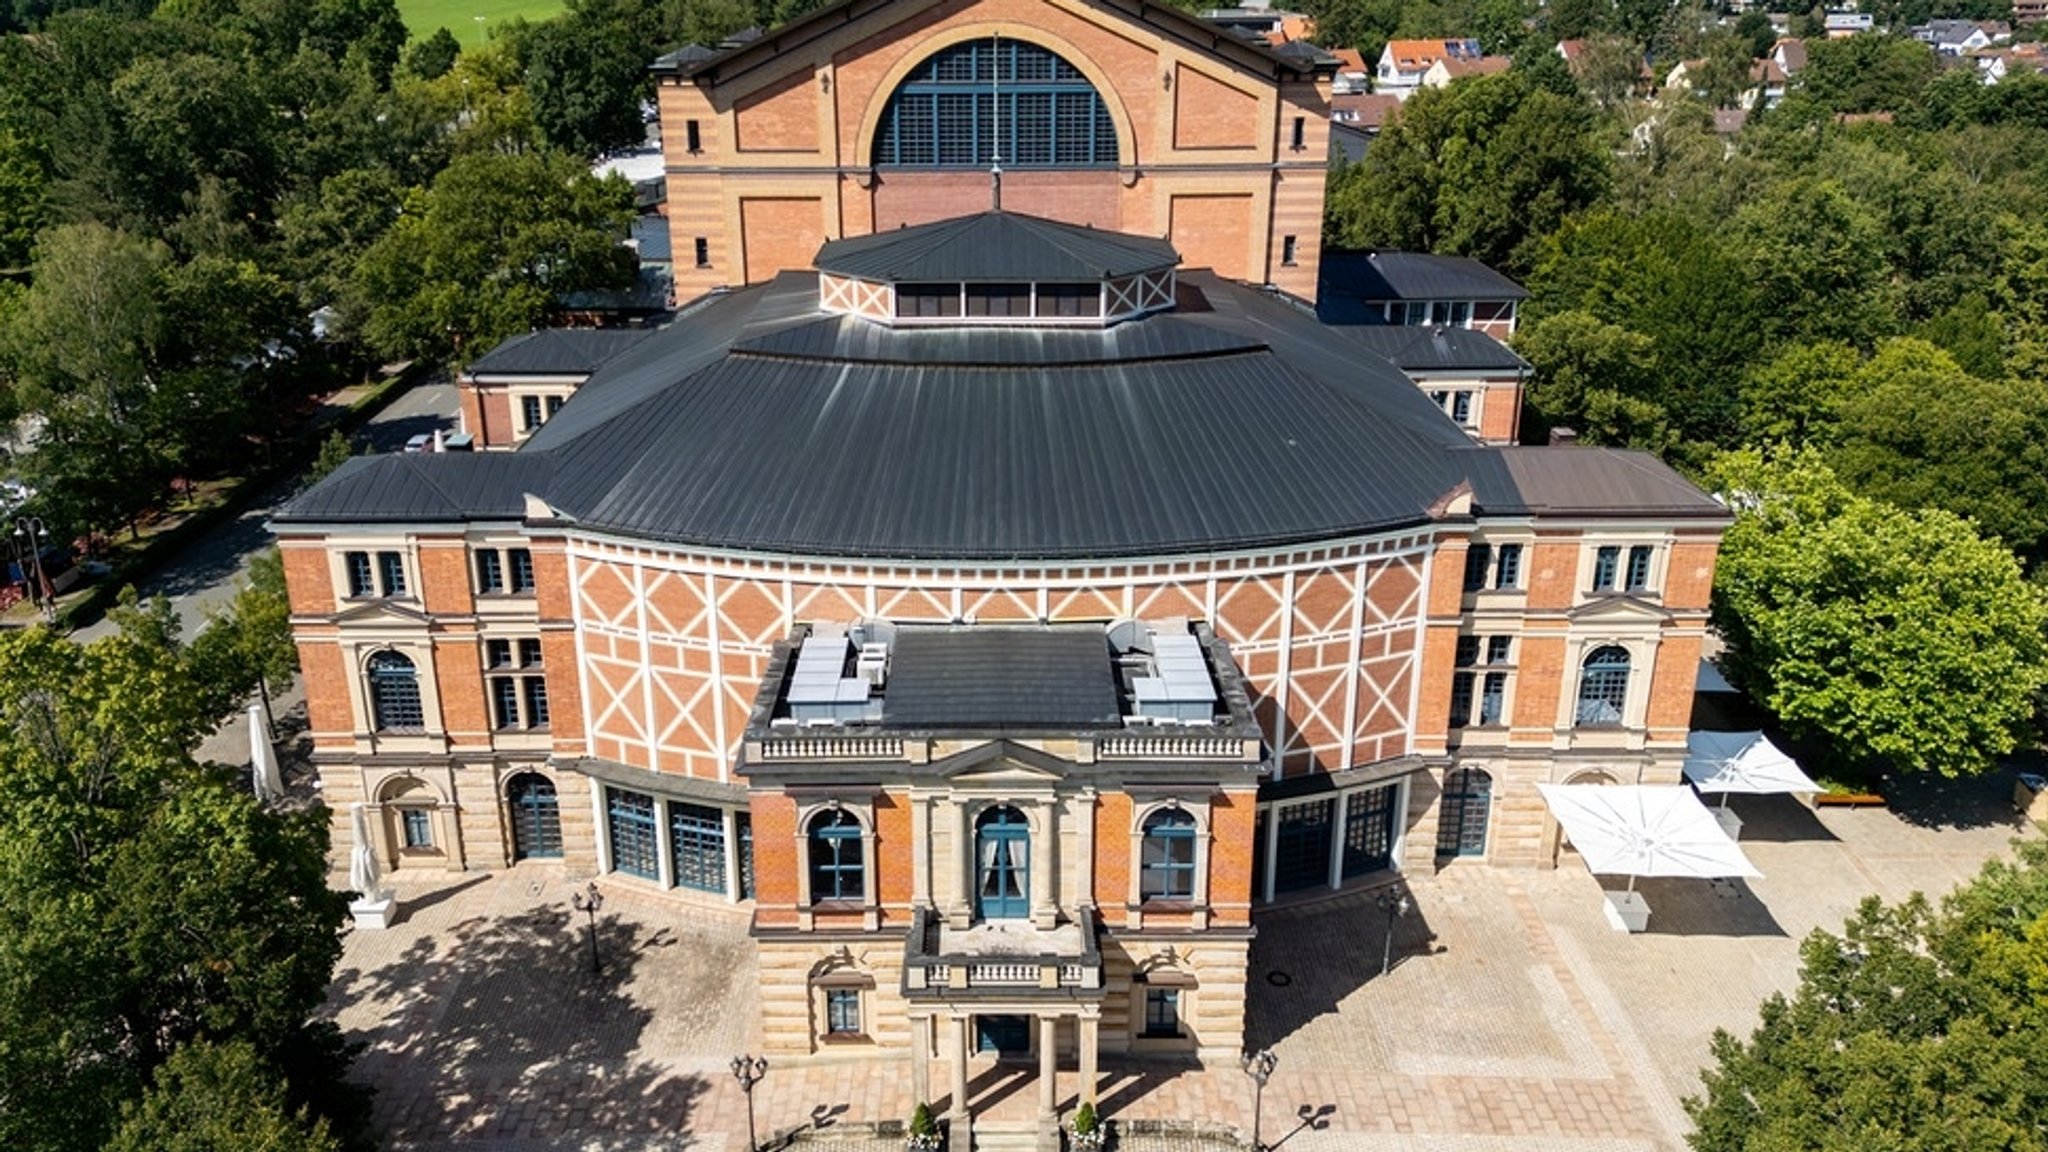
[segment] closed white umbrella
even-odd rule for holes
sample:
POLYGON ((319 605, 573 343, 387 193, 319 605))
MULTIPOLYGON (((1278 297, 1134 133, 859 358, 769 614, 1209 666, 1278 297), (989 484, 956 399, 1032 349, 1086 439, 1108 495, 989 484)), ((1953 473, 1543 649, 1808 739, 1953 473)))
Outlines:
POLYGON ((1636 877, 1680 877, 1704 879, 1761 876, 1689 787, 1677 786, 1542 785, 1538 786, 1550 809, 1593 873, 1630 876, 1630 892, 1636 877))
POLYGON ((258 799, 267 802, 274 802, 283 798, 284 790, 279 764, 268 734, 268 728, 262 704, 252 703, 247 711, 250 733, 252 786, 258 799))
POLYGON ((1722 792, 1724 808, 1728 794, 1817 793, 1822 787, 1803 772, 1790 756, 1777 747, 1761 732, 1729 732, 1695 731, 1688 736, 1688 758, 1683 767, 1684 776, 1704 792, 1722 792))

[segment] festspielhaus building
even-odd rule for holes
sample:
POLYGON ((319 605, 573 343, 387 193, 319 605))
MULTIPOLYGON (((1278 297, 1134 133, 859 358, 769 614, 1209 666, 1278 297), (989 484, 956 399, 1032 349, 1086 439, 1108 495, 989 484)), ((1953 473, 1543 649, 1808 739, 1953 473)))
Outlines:
POLYGON ((682 49, 657 65, 680 312, 665 328, 605 343, 505 450, 356 459, 277 514, 318 766, 335 810, 369 804, 385 861, 398 870, 547 867, 751 912, 771 1056, 872 1059, 957 1111, 972 1052, 1035 1058, 1048 1111, 1060 1067, 1092 1098, 1098 1058, 1157 1054, 1227 1061, 1242 1047, 1249 942, 1267 905, 1436 868, 1547 866, 1557 847, 1536 783, 1677 781, 1723 509, 1670 470, 1638 452, 1489 443, 1358 333, 1316 316, 1331 59, 1298 45, 1276 52, 1167 8, 1121 0, 852 0, 722 50, 682 49))

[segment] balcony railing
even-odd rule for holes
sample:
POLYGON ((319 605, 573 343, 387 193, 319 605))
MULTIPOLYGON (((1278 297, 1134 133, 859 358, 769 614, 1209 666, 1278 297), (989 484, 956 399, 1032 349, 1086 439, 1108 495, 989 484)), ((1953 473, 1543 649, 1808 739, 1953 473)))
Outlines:
POLYGON ((765 740, 761 743, 761 756, 764 761, 813 761, 850 760, 867 761, 900 760, 904 757, 904 741, 900 737, 807 735, 796 737, 782 737, 765 740))
POLYGON ((933 909, 916 909, 906 943, 904 982, 906 994, 929 996, 973 990, 1101 990, 1102 967, 1092 915, 1082 926, 1080 955, 1004 956, 991 957, 942 954, 941 943, 942 923, 933 909))
POLYGON ((1096 743, 1096 755, 1099 760, 1197 760, 1236 759, 1243 755, 1243 740, 1232 737, 1192 736, 1153 734, 1127 734, 1100 738, 1096 743))

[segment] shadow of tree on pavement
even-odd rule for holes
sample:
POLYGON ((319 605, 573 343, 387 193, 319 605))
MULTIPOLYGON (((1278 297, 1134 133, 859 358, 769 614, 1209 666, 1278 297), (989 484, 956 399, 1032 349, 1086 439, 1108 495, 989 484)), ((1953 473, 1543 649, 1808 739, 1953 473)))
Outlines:
POLYGON ((470 1146, 504 1152, 575 1149, 597 1152, 689 1147, 686 1128, 710 1087, 701 1077, 664 1068, 638 1053, 652 1014, 626 993, 643 958, 642 926, 615 916, 599 916, 597 933, 604 971, 592 975, 583 917, 558 904, 504 917, 474 917, 410 943, 395 961, 370 970, 346 968, 337 974, 329 1010, 380 1003, 385 1012, 373 1025, 351 1032, 364 1045, 354 1076, 376 1090, 375 1116, 385 1147, 396 1150, 470 1146))

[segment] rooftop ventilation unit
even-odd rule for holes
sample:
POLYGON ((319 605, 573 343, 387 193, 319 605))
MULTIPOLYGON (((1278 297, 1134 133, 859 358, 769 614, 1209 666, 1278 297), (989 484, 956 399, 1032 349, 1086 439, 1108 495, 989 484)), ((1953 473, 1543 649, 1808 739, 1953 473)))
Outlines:
POLYGON ((1167 632, 1155 631, 1152 637, 1152 675, 1138 677, 1133 681, 1134 719, 1143 722, 1209 723, 1214 721, 1217 695, 1200 641, 1187 631, 1167 632))
POLYGON ((846 676, 851 644, 844 625, 817 625, 801 645, 788 693, 791 718, 803 724, 835 725, 879 718, 879 701, 870 699, 873 681, 865 675, 846 676))

